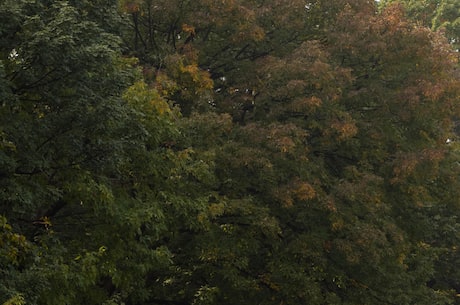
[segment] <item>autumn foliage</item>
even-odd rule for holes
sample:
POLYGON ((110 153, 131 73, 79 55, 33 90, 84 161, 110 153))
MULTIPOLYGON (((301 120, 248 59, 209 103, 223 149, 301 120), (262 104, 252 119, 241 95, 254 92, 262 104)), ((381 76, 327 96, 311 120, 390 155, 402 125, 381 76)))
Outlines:
POLYGON ((342 305, 373 304, 459 304, 460 286, 458 264, 460 201, 458 128, 460 88, 454 2, 438 0, 434 17, 410 1, 341 1, 175 0, 63 1, 22 1, 0 3, 0 59, 0 304, 154 304, 161 305, 262 304, 267 305, 314 304, 342 305))

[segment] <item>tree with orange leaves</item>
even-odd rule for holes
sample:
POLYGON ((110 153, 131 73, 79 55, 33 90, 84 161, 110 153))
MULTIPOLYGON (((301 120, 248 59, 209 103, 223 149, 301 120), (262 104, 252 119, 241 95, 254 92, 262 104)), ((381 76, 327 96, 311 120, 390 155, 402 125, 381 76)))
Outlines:
POLYGON ((10 22, 0 25, 0 55, 0 96, 4 98, 0 114, 5 123, 0 124, 0 195, 7 204, 1 205, 0 228, 0 302, 7 304, 56 304, 211 305, 215 304, 314 305, 396 304, 439 305, 458 303, 458 271, 450 267, 459 262, 459 150, 453 120, 458 114, 459 81, 457 55, 441 31, 436 32, 409 20, 402 5, 393 4, 379 10, 375 1, 201 0, 120 0, 119 20, 125 21, 121 40, 108 32, 103 2, 62 2, 50 7, 25 1, 0 3, 0 14, 10 22), (102 8, 90 12, 86 7, 102 8))

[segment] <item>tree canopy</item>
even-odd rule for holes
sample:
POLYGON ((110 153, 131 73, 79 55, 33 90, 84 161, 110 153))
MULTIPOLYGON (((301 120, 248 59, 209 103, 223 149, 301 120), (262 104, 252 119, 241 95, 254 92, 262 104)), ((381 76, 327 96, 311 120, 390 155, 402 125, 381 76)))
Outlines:
POLYGON ((458 70, 458 6, 456 1, 348 1, 224 0, 14 1, 0 1, 0 266, 0 305, 44 304, 208 305, 219 304, 416 305, 460 304, 459 252, 460 180, 460 151, 456 126, 459 115, 460 81, 458 70))

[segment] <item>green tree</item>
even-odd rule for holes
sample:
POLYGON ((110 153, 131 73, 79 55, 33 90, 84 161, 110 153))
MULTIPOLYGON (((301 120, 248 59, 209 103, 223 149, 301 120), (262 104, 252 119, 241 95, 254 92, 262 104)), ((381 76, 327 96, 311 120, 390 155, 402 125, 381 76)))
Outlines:
POLYGON ((2 144, 1 212, 8 224, 6 228, 23 239, 23 247, 16 250, 19 257, 2 267, 2 299, 21 293, 27 303, 55 303, 70 302, 78 290, 94 280, 92 272, 81 272, 85 267, 72 260, 81 252, 88 252, 87 268, 91 268, 90 257, 96 259, 105 245, 100 241, 88 242, 88 248, 76 246, 73 234, 82 238, 97 221, 89 215, 105 210, 112 200, 110 187, 103 177, 105 173, 114 172, 126 141, 121 135, 124 127, 117 122, 127 121, 129 112, 120 97, 121 93, 135 76, 117 54, 119 38, 104 31, 94 22, 85 18, 77 9, 66 2, 49 3, 22 1, 6 1, 1 4, 0 12, 3 21, 0 54, 2 69, 2 97, 1 116, 2 144), (61 290, 58 297, 55 287, 68 284, 73 280, 78 288, 61 290))
MULTIPOLYGON (((460 4, 454 0, 428 0, 420 1, 402 0, 404 1, 397 1, 405 6, 407 13, 410 18, 423 25, 428 27, 434 31, 440 30, 444 32, 450 43, 458 50, 460 46, 460 4)), ((389 0, 379 2, 381 6, 385 6, 396 1, 389 0)))
MULTIPOLYGON (((167 239, 177 231, 197 225, 194 216, 200 211, 206 194, 190 183, 188 177, 194 173, 191 153, 171 150, 171 145, 179 135, 174 125, 177 116, 159 93, 142 82, 134 59, 121 56, 120 38, 109 31, 118 24, 103 24, 105 14, 116 11, 115 3, 78 2, 77 6, 65 1, 50 3, 46 1, 7 1, 0 4, 1 28, 0 48, 1 140, 0 150, 1 220, 0 243, 1 247, 0 304, 97 304, 123 302, 138 304, 150 298, 149 280, 154 272, 165 272, 171 264, 171 254, 165 246, 167 239), (182 185, 189 185, 195 192, 176 191, 182 185)), ((196 175, 206 175, 206 168, 197 169, 196 175)))

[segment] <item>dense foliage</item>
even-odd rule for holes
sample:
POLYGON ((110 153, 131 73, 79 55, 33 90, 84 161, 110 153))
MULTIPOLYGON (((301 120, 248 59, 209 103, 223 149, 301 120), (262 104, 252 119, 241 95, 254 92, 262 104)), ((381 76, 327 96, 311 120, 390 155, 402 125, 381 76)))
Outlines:
POLYGON ((91 1, 3 0, 0 9, 0 305, 73 304, 185 305, 226 304, 430 305, 460 304, 459 244, 460 240, 460 150, 455 130, 459 115, 460 81, 458 72, 459 8, 456 1, 390 1, 220 0, 149 0, 91 1))

